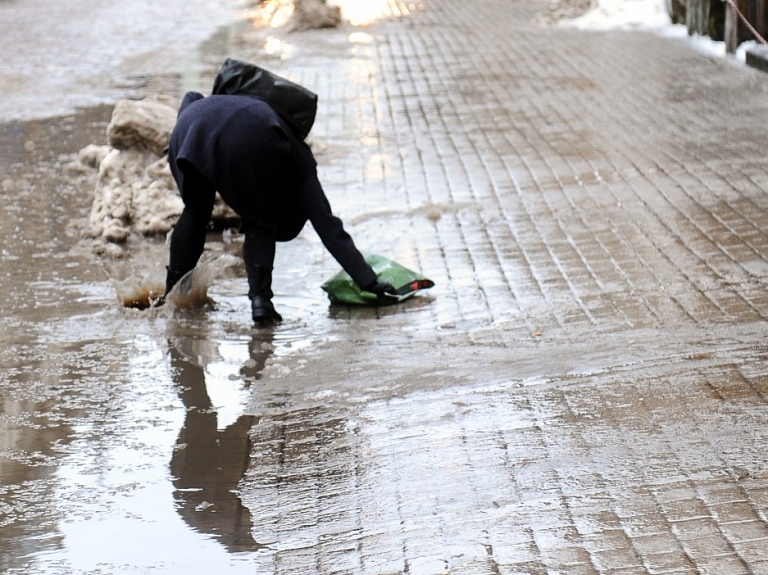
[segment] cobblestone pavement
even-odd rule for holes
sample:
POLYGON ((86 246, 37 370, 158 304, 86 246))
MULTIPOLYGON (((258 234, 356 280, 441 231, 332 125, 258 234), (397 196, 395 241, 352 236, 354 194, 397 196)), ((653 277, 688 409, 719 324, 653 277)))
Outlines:
MULTIPOLYGON (((322 97, 314 141, 328 195, 358 242, 428 274, 438 285, 405 305, 377 311, 341 308, 302 323, 299 314, 316 309, 292 298, 294 271, 312 257, 321 274, 334 264, 304 236, 278 253, 277 302, 287 321, 275 337, 304 331, 302 353, 268 360, 252 400, 251 464, 240 487, 260 548, 255 573, 442 574, 768 574, 768 372, 765 341, 768 306, 768 174, 764 151, 768 77, 737 63, 697 52, 687 40, 643 31, 587 32, 564 28, 536 28, 530 20, 545 5, 515 0, 428 0, 417 6, 389 2, 386 16, 365 27, 305 32, 270 38, 274 67, 315 88, 322 97)), ((239 56, 259 57, 246 41, 239 56)), ((315 287, 323 278, 311 275, 302 280, 315 287)))

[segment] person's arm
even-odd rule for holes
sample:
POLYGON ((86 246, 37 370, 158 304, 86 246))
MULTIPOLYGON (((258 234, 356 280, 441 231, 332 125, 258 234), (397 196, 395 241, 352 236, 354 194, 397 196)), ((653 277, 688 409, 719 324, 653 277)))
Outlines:
POLYGON ((377 276, 356 247, 351 237, 344 228, 341 220, 332 213, 331 207, 313 168, 310 174, 305 180, 299 192, 299 197, 309 219, 325 247, 362 290, 376 283, 377 276))

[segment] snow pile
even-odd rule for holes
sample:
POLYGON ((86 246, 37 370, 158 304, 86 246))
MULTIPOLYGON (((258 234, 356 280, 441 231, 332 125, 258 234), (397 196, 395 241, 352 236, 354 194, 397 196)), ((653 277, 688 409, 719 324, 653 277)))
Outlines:
POLYGON ((533 19, 533 23, 543 26, 550 26, 564 23, 581 16, 588 12, 595 5, 594 0, 551 0, 546 9, 535 15, 533 19))
POLYGON ((100 163, 94 199, 89 218, 89 234, 94 237, 102 237, 108 241, 119 243, 125 241, 133 231, 146 235, 168 233, 183 209, 183 205, 177 191, 166 160, 147 150, 123 150, 111 148, 100 163))
MULTIPOLYGON (((633 28, 652 29, 666 37, 687 39, 697 51, 721 57, 726 57, 725 43, 705 36, 690 35, 685 25, 672 23, 666 0, 553 0, 549 12, 542 13, 538 18, 539 22, 550 23, 556 22, 559 26, 583 29, 604 30, 616 28, 633 28), (593 2, 591 8, 579 16, 573 17, 572 13, 589 1, 593 2)), ((736 59, 742 62, 746 61, 746 52, 757 44, 753 40, 740 43, 735 55, 736 59)))
POLYGON ((338 27, 341 22, 341 10, 338 6, 327 4, 325 0, 264 0, 249 14, 257 26, 268 26, 272 28, 286 27, 290 31, 338 27))
POLYGON ((341 22, 341 9, 337 6, 326 5, 325 0, 294 0, 294 11, 289 25, 292 30, 301 30, 337 27, 341 22))
MULTIPOLYGON (((169 233, 184 208, 163 152, 175 124, 177 110, 176 101, 157 95, 140 101, 121 100, 115 107, 107 132, 109 146, 88 146, 79 152, 78 161, 81 166, 99 169, 88 224, 88 235, 114 243, 124 243, 132 233, 144 235, 159 235, 169 233)), ((213 218, 214 222, 236 220, 238 216, 217 197, 213 218)))
POLYGON ((666 4, 664 0, 598 0, 595 6, 583 15, 569 20, 561 21, 559 25, 587 29, 604 29, 628 27, 648 27, 653 28, 665 26, 671 23, 666 4))
POLYGON ((125 100, 119 101, 113 111, 111 121, 107 129, 108 140, 113 147, 121 150, 144 149, 151 151, 157 156, 161 156, 175 125, 178 102, 173 99, 158 95, 141 101, 125 100))

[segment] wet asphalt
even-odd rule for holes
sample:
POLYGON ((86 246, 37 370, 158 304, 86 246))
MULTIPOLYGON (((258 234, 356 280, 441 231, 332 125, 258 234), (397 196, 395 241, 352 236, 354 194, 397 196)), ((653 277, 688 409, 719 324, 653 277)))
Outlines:
MULTIPOLYGON (((362 250, 384 254, 427 275, 437 286, 402 305, 375 309, 330 306, 318 286, 338 269, 311 229, 277 250, 274 303, 286 320, 274 330, 251 329, 241 273, 232 269, 210 287, 217 308, 182 313, 117 310, 99 265, 76 246, 50 264, 80 292, 77 308, 67 309, 41 270, 37 274, 37 303, 15 302, 25 319, 4 319, 6 373, 0 383, 16 395, 6 401, 4 425, 26 439, 5 452, 18 474, 4 476, 2 534, 17 547, 2 549, 9 573, 276 573, 394 575, 768 574, 768 370, 765 340, 768 309, 768 174, 764 151, 768 77, 737 62, 697 51, 689 41, 648 31, 589 31, 535 27, 530 21, 544 3, 432 0, 415 5, 386 2, 384 15, 367 26, 290 33, 275 28, 245 31, 232 42, 231 56, 263 62, 320 93, 320 110, 311 138, 329 199, 362 250), (173 504, 173 515, 203 539, 178 534, 161 510, 173 504), (37 416, 21 399, 23 385, 35 387, 37 416), (234 388, 235 403, 214 397, 226 384, 234 388), (224 556, 201 552, 203 540, 214 541, 224 556), (34 507, 59 507, 55 518, 34 507)), ((223 253, 232 247, 212 236, 208 251, 223 253)), ((7 196, 25 180, 15 179, 4 186, 7 196)), ((88 210, 82 196, 69 207, 88 210)), ((145 248, 162 254, 161 240, 145 248)), ((63 223, 55 208, 45 218, 63 223)), ((103 110, 92 130, 103 129, 103 110)))

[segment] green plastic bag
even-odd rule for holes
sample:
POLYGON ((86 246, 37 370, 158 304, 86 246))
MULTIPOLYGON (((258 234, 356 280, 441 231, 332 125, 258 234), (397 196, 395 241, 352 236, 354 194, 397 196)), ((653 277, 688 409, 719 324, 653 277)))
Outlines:
MULTIPOLYGON (((433 287, 435 283, 420 274, 408 269, 393 261, 380 255, 368 254, 363 256, 376 274, 379 281, 391 283, 395 287, 398 297, 392 303, 401 302, 413 296, 419 291, 433 287)), ((341 271, 321 286, 328 296, 332 303, 360 305, 381 305, 376 294, 360 289, 345 271, 341 271)))

